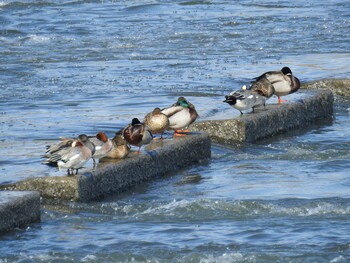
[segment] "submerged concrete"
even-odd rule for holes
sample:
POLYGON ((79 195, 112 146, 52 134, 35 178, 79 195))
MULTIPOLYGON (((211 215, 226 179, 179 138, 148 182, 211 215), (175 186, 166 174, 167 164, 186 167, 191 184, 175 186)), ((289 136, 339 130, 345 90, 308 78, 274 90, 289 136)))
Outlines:
POLYGON ((245 114, 234 119, 218 120, 211 120, 194 123, 190 129, 194 131, 204 131, 210 134, 214 142, 224 144, 234 144, 238 142, 253 142, 265 138, 296 128, 304 127, 313 122, 320 119, 330 118, 333 113, 333 93, 329 90, 300 90, 303 96, 297 101, 279 104, 268 105, 264 108, 257 109, 254 113, 245 114))
POLYGON ((17 227, 22 227, 27 225, 31 223, 40 222, 40 195, 38 192, 4 191, 0 191, 0 232, 8 231, 17 227))
POLYGON ((112 160, 100 163, 96 169, 84 173, 76 176, 46 177, 42 177, 34 178, 8 185, 1 185, 0 189, 13 190, 38 190, 43 197, 67 200, 75 200, 84 201, 97 200, 124 191, 137 184, 154 177, 165 175, 201 162, 210 158, 211 154, 211 140, 208 134, 204 133, 193 133, 187 136, 178 138, 162 140, 153 140, 145 149, 141 154, 130 153, 128 158, 120 160, 112 160))

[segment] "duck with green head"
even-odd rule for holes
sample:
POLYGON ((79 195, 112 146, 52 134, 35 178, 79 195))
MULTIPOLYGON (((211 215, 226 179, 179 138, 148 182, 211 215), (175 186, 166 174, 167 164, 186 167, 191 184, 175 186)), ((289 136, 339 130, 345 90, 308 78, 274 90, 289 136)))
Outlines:
POLYGON ((191 124, 198 118, 198 114, 194 106, 194 105, 189 102, 183 97, 179 97, 176 103, 174 103, 171 107, 163 109, 162 112, 163 113, 168 116, 169 122, 169 129, 171 129, 175 131, 175 136, 179 136, 184 134, 185 133, 189 132, 188 127, 191 124))

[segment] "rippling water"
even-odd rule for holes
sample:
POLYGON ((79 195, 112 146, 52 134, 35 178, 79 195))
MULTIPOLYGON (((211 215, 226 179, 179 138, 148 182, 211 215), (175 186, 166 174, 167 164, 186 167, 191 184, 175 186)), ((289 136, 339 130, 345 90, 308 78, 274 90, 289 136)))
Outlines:
MULTIPOLYGON (((268 70, 276 70, 287 64, 303 82, 326 78, 344 78, 350 73, 350 1, 340 0, 323 2, 315 1, 66 1, 0 1, 0 72, 0 183, 17 181, 29 177, 53 175, 62 176, 61 172, 39 164, 46 145, 55 141, 60 136, 72 136, 104 130, 111 136, 134 117, 142 117, 156 106, 164 107, 173 103, 179 95, 185 95, 196 107, 202 120, 228 114, 227 118, 238 116, 236 112, 222 103, 223 95, 268 70)), ((44 201, 42 223, 1 235, 0 262, 276 262, 348 262, 350 258, 350 215, 349 174, 350 101, 336 98, 334 119, 256 143, 240 145, 234 148, 213 146, 211 162, 139 186, 120 196, 89 204, 44 201), (198 179, 192 182, 186 179, 192 176, 198 179)))

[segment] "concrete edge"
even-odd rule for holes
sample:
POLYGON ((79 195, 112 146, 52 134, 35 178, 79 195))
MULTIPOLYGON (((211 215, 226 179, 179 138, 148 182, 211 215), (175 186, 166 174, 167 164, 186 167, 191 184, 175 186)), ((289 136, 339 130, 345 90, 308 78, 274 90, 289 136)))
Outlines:
POLYGON ((38 191, 43 198, 54 199, 84 201, 96 200, 125 191, 135 185, 151 178, 167 174, 199 163, 210 158, 211 154, 211 140, 208 134, 204 133, 193 133, 184 137, 167 140, 155 140, 139 155, 135 153, 130 153, 129 158, 104 163, 99 163, 97 169, 86 172, 77 176, 58 176, 30 178, 26 180, 6 185, 0 185, 0 190, 29 191, 38 191))
POLYGON ((292 103, 271 106, 266 114, 259 112, 255 118, 248 118, 244 120, 245 124, 245 141, 252 142, 276 135, 290 130, 307 126, 313 122, 318 120, 332 117, 333 113, 333 103, 334 99, 333 94, 330 90, 320 90, 312 96, 304 98, 292 103))
POLYGON ((317 120, 327 118, 331 118, 333 114, 333 93, 329 90, 314 90, 312 91, 302 91, 309 95, 295 102, 280 104, 267 105, 266 107, 251 114, 246 114, 234 119, 220 120, 211 120, 194 123, 190 128, 195 131, 201 131, 209 133, 215 143, 224 144, 235 144, 238 142, 253 142, 265 138, 296 128, 304 127, 317 120))
POLYGON ((41 213, 40 196, 39 192, 27 191, 0 191, 0 232, 8 231, 18 227, 22 227, 32 223, 36 223, 41 221, 41 213))
POLYGON ((38 191, 43 198, 49 198, 67 200, 77 200, 79 195, 77 191, 77 178, 73 176, 52 176, 50 177, 41 177, 29 178, 25 180, 17 182, 12 184, 0 185, 0 190, 25 191, 38 191))
POLYGON ((115 164, 109 165, 103 168, 78 176, 79 192, 79 201, 87 201, 101 199, 108 196, 120 193, 135 185, 152 178, 162 176, 199 163, 210 158, 211 154, 211 140, 208 134, 202 133, 198 134, 189 135, 183 138, 175 139, 174 142, 163 146, 154 150, 148 150, 147 154, 144 154, 135 158, 131 158, 115 164))
POLYGON ((303 84, 300 89, 326 89, 330 90, 336 95, 345 97, 349 97, 350 95, 350 79, 322 79, 324 80, 319 80, 303 84))

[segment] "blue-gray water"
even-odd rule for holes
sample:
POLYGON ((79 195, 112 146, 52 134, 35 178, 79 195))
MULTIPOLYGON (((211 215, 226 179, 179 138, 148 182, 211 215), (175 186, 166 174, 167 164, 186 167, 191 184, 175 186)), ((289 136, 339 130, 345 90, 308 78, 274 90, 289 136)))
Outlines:
MULTIPOLYGON (((81 133, 93 134, 102 129, 110 136, 134 117, 142 117, 156 106, 164 107, 173 103, 179 95, 184 95, 195 105, 202 119, 237 116, 237 112, 222 103, 222 96, 265 71, 279 69, 287 64, 303 82, 326 78, 345 78, 350 74, 350 2, 346 0, 319 1, 94 1, 0 1, 0 183, 17 181, 29 177, 54 175, 60 176, 65 173, 39 164, 46 145, 56 141, 61 136, 75 136, 81 133)), ((350 163, 350 100, 336 98, 334 120, 316 124, 306 129, 293 132, 257 143, 231 148, 213 146, 211 162, 139 186, 124 194, 104 201, 86 204, 71 202, 44 202, 42 222, 0 236, 0 262, 350 262, 350 163), (193 183, 182 182, 183 178, 190 175, 199 175, 202 179, 193 183)))

